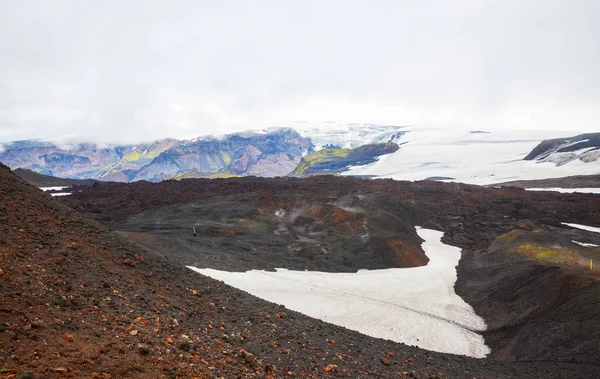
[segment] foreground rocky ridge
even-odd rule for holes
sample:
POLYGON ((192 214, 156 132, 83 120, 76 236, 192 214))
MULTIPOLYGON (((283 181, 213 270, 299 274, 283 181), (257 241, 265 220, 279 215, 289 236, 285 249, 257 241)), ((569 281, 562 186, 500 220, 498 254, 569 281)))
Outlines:
POLYGON ((572 176, 557 178, 534 180, 529 180, 511 181, 492 185, 495 187, 504 186, 527 188, 571 188, 575 189, 588 188, 600 188, 600 175, 580 175, 576 176, 572 176))

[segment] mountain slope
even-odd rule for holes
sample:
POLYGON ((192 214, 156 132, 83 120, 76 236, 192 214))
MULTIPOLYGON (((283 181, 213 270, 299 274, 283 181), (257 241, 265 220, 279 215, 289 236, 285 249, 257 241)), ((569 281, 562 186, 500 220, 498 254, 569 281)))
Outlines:
POLYGON ((124 152, 124 154, 119 161, 110 164, 100 170, 96 175, 104 180, 111 180, 121 182, 128 182, 134 180, 138 172, 144 167, 149 164, 159 155, 163 152, 179 145, 181 142, 174 139, 166 139, 147 144, 137 145, 124 152))
POLYGON ((224 139, 208 138, 183 143, 158 155, 153 161, 138 172, 133 180, 140 180, 159 181, 190 172, 201 172, 206 173, 224 171, 230 171, 238 175, 280 176, 287 174, 297 166, 303 153, 307 151, 310 146, 310 142, 291 129, 279 129, 266 134, 252 133, 247 133, 231 135, 224 139))
POLYGON ((280 128, 261 133, 248 132, 228 135, 221 138, 208 137, 184 141, 168 139, 147 144, 115 146, 100 146, 92 144, 78 144, 70 146, 59 146, 49 141, 20 141, 4 144, 0 150, 0 161, 14 169, 22 168, 46 175, 65 178, 127 182, 139 180, 159 181, 190 172, 215 173, 229 171, 237 175, 279 176, 285 175, 294 169, 311 146, 310 141, 290 128, 280 128))
POLYGON ((35 172, 28 170, 19 168, 14 170, 14 173, 23 179, 30 184, 37 187, 44 187, 63 186, 68 187, 73 185, 86 186, 91 186, 95 183, 99 183, 99 181, 91 179, 68 179, 60 178, 39 174, 35 172))
POLYGON ((131 147, 125 146, 103 147, 92 144, 81 144, 65 147, 61 147, 49 141, 41 141, 31 140, 29 141, 20 141, 3 144, 0 154, 0 161, 14 169, 19 168, 28 169, 41 174, 58 177, 66 177, 76 179, 99 179, 98 172, 106 166, 121 159, 131 147))
POLYGON ((530 152, 523 160, 534 160, 540 162, 550 162, 560 166, 567 164, 572 161, 577 160, 586 163, 596 162, 600 156, 600 133, 588 133, 566 138, 560 138, 543 141, 530 152))
POLYGON ((398 145, 392 142, 387 143, 363 145, 355 148, 326 148, 315 152, 303 157, 301 161, 290 175, 295 176, 299 176, 317 174, 326 174, 339 173, 345 171, 352 166, 359 166, 375 162, 379 156, 390 154, 398 150, 398 145))
POLYGON ((600 188, 600 175, 581 175, 579 176, 572 176, 548 179, 532 180, 513 181, 495 184, 495 186, 509 186, 525 188, 600 188))
POLYGON ((382 125, 372 124, 345 124, 328 123, 322 127, 300 126, 296 126, 296 130, 310 139, 315 148, 310 151, 312 152, 327 148, 349 149, 358 147, 363 145, 387 143, 392 142, 397 143, 406 132, 407 126, 382 125))

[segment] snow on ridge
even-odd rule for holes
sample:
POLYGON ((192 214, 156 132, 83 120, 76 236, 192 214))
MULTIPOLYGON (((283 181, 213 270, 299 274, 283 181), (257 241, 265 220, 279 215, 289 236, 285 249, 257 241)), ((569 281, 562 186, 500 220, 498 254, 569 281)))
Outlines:
POLYGON ((598 233, 600 233, 600 227, 595 227, 578 224, 570 223, 563 223, 561 224, 566 225, 574 228, 588 231, 598 233))
POLYGON ((61 192, 59 193, 51 193, 51 196, 55 197, 58 196, 67 196, 73 194, 69 192, 61 192))
POLYGON ((43 191, 59 191, 70 187, 68 186, 51 186, 49 187, 38 187, 43 191))
POLYGON ((316 150, 331 146, 342 148, 352 148, 367 144, 391 142, 398 142, 408 126, 384 125, 362 124, 349 124, 347 125, 336 125, 336 128, 305 127, 295 128, 300 134, 310 139, 316 150))
POLYGON ((573 240, 570 242, 572 242, 581 246, 586 247, 600 247, 600 245, 589 243, 585 243, 573 240))
POLYGON ((316 318, 355 330, 374 337, 383 338, 431 350, 483 358, 490 352, 479 332, 486 329, 485 321, 475 314, 472 307, 454 292, 454 284, 457 278, 456 267, 460 258, 460 248, 441 243, 442 232, 417 227, 417 232, 425 241, 422 246, 430 260, 426 266, 377 270, 360 270, 355 273, 335 273, 300 271, 278 269, 274 272, 252 270, 245 273, 228 272, 210 269, 189 268, 204 275, 214 278, 259 297, 316 318))

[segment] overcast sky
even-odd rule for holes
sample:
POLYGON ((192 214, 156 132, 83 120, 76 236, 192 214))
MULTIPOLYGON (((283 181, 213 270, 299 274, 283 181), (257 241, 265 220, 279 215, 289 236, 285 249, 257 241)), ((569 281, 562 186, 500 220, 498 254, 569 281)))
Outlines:
POLYGON ((427 124, 456 125, 478 128, 534 128, 600 132, 600 0, 487 1, 483 0, 426 1, 276 0, 272 1, 82 0, 0 0, 0 141, 28 138, 72 138, 111 142, 135 142, 168 136, 181 137, 275 126, 321 125, 328 121, 343 123, 427 124))

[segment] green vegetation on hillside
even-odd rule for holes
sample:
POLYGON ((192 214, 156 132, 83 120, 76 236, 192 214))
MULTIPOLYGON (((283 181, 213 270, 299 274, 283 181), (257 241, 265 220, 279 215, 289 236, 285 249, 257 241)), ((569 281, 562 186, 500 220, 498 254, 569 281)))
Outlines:
POLYGON ((386 143, 364 145, 352 149, 346 148, 328 148, 320 150, 303 157, 297 168, 288 175, 293 176, 299 176, 323 173, 329 173, 333 174, 342 172, 354 165, 363 165, 375 162, 379 156, 392 153, 398 150, 398 145, 391 142, 386 143))
POLYGON ((302 175, 311 167, 315 166, 316 164, 329 162, 341 158, 346 158, 348 154, 351 149, 333 148, 326 148, 310 154, 304 157, 294 171, 289 174, 293 176, 298 176, 302 175))

